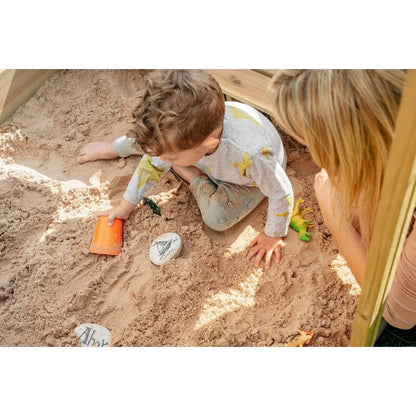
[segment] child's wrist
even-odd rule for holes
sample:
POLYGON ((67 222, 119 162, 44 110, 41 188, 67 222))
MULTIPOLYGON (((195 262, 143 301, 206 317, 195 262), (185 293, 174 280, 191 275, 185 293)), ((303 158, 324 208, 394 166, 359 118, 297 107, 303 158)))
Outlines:
POLYGON ((119 205, 121 209, 129 214, 136 208, 136 205, 131 203, 127 201, 123 198, 120 202, 119 205))

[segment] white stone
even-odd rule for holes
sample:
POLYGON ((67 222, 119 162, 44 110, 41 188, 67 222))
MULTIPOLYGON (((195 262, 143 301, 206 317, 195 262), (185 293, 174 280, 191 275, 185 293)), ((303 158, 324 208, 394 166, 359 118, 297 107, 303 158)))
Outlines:
POLYGON ((106 347, 110 346, 111 342, 111 333, 108 329, 103 326, 96 324, 89 323, 85 323, 78 326, 75 330, 76 335, 77 335, 81 342, 81 347, 106 347))
POLYGON ((156 239, 152 243, 149 250, 149 254, 151 262, 156 265, 161 265, 178 256, 182 248, 182 240, 180 236, 176 233, 170 232, 161 235, 156 239))

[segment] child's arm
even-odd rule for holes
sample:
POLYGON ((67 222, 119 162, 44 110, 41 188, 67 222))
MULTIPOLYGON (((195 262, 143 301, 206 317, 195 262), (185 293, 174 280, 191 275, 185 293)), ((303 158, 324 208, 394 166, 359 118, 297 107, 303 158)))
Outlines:
POLYGON ((248 260, 256 256, 255 262, 256 268, 260 263, 265 255, 266 265, 266 269, 270 268, 273 255, 273 252, 276 256, 276 262, 279 263, 281 256, 281 248, 284 244, 283 239, 287 234, 293 207, 293 192, 291 184, 282 166, 268 154, 263 154, 253 157, 252 163, 247 171, 247 175, 254 180, 259 188, 268 198, 269 202, 267 220, 264 230, 248 244, 252 248, 248 255, 248 260))
POLYGON ((95 221, 100 216, 107 216, 108 225, 112 225, 115 218, 123 219, 124 220, 128 219, 132 211, 136 208, 136 204, 132 204, 127 201, 123 198, 120 202, 118 206, 104 211, 99 211, 94 214, 95 221))
POLYGON ((122 136, 117 138, 111 143, 104 141, 97 141, 88 143, 82 147, 79 153, 78 162, 81 163, 85 163, 91 161, 106 159, 114 159, 120 157, 126 157, 139 154, 139 151, 134 146, 135 140, 126 136, 122 136))
POLYGON ((100 211, 95 214, 95 218, 101 215, 107 215, 110 226, 115 218, 127 219, 131 213, 140 202, 146 193, 160 177, 163 174, 168 171, 171 165, 169 163, 161 161, 159 158, 146 155, 144 155, 141 160, 129 183, 121 201, 118 206, 105 211, 100 211))

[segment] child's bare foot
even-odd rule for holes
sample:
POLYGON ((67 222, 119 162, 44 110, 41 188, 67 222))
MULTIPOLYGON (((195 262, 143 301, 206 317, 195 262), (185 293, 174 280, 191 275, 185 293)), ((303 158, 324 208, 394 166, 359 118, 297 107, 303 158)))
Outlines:
POLYGON ((172 165, 172 169, 183 179, 189 183, 195 178, 204 174, 201 170, 194 166, 180 166, 173 164, 172 165))
POLYGON ((106 142, 92 142, 85 145, 80 151, 78 159, 78 163, 83 163, 103 159, 114 159, 119 157, 114 151, 112 143, 106 142))

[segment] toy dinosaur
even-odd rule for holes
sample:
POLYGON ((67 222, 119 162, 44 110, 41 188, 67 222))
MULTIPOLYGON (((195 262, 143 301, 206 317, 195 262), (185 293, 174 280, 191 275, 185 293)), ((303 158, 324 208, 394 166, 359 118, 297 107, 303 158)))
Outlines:
POLYGON ((160 216, 161 216, 161 213, 159 208, 155 202, 149 198, 145 197, 143 199, 143 203, 151 208, 154 213, 160 216))
POLYGON ((307 212, 313 212, 312 208, 306 208, 301 212, 299 212, 299 205, 305 201, 303 199, 299 198, 295 205, 292 216, 290 222, 290 226, 296 231, 297 231, 301 240, 307 242, 310 240, 311 234, 306 229, 311 228, 314 226, 311 224, 312 220, 304 220, 303 217, 307 212))

